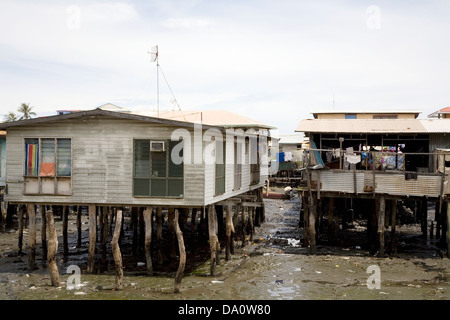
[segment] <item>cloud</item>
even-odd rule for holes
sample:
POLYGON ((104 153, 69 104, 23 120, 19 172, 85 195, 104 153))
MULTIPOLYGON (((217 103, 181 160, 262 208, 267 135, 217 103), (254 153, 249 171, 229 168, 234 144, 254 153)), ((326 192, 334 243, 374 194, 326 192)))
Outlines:
POLYGON ((163 27, 164 26, 170 29, 174 29, 185 28, 189 29, 196 28, 201 28, 206 27, 210 25, 210 21, 208 19, 192 18, 168 18, 170 19, 166 19, 163 23, 163 27))

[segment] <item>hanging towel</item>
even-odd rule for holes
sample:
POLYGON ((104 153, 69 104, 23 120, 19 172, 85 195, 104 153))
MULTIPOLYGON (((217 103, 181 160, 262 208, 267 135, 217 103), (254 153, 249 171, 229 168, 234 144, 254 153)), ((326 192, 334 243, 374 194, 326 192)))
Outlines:
POLYGON ((287 161, 292 161, 293 159, 292 152, 285 152, 284 155, 284 160, 287 161))
POLYGON ((350 155, 346 154, 344 159, 351 164, 357 164, 357 163, 361 162, 361 156, 359 155, 350 155))

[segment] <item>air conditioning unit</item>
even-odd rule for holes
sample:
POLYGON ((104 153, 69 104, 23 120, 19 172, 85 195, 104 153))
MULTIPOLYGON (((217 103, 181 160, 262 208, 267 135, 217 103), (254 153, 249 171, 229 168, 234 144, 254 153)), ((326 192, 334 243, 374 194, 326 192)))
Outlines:
POLYGON ((164 152, 165 150, 165 142, 163 141, 151 141, 150 144, 150 151, 153 152, 164 152))

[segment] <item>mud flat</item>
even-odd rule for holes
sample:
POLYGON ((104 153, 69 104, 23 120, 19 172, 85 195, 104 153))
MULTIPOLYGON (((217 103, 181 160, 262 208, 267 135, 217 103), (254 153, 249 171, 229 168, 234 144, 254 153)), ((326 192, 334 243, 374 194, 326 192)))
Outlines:
MULTIPOLYGON (((88 224, 83 219, 83 248, 76 248, 76 225, 72 215, 69 222, 69 245, 71 253, 66 260, 62 257, 61 240, 57 261, 61 276, 61 287, 50 287, 50 280, 46 264, 42 261, 41 246, 38 238, 36 257, 37 270, 27 270, 27 255, 17 255, 17 231, 10 228, 6 234, 0 234, 0 299, 89 299, 138 299, 171 300, 185 299, 196 300, 248 300, 331 299, 354 300, 364 299, 379 300, 450 300, 450 259, 440 257, 429 242, 420 238, 420 226, 410 225, 399 228, 399 251, 394 257, 379 258, 366 251, 360 241, 366 236, 357 224, 345 236, 348 241, 333 246, 318 242, 317 253, 311 256, 306 248, 301 246, 302 231, 299 227, 299 198, 289 200, 265 199, 266 222, 257 228, 252 241, 242 248, 240 241, 236 241, 235 253, 229 261, 225 261, 223 248, 221 262, 214 277, 208 276, 209 268, 208 251, 188 252, 188 264, 186 274, 182 281, 181 293, 173 294, 173 280, 176 270, 169 265, 156 271, 154 276, 145 276, 145 267, 129 257, 124 272, 124 288, 120 291, 114 291, 114 268, 107 268, 96 274, 85 274, 87 251, 88 224), (74 264, 81 267, 80 287, 67 291, 67 281, 70 275, 66 273, 67 267, 74 264), (374 273, 367 271, 374 266, 379 270, 379 288, 375 288, 374 273)), ((24 232, 24 253, 28 250, 27 232, 24 232)), ((62 221, 56 221, 58 233, 62 230, 62 221)), ((107 251, 107 261, 112 260, 111 252, 107 251)))

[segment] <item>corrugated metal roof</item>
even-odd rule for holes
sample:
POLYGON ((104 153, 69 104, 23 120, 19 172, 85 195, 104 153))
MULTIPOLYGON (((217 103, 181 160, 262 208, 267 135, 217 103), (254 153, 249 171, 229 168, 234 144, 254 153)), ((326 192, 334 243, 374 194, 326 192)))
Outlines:
POLYGON ((450 119, 358 119, 302 119, 297 127, 296 132, 311 132, 334 133, 450 133, 450 119))

